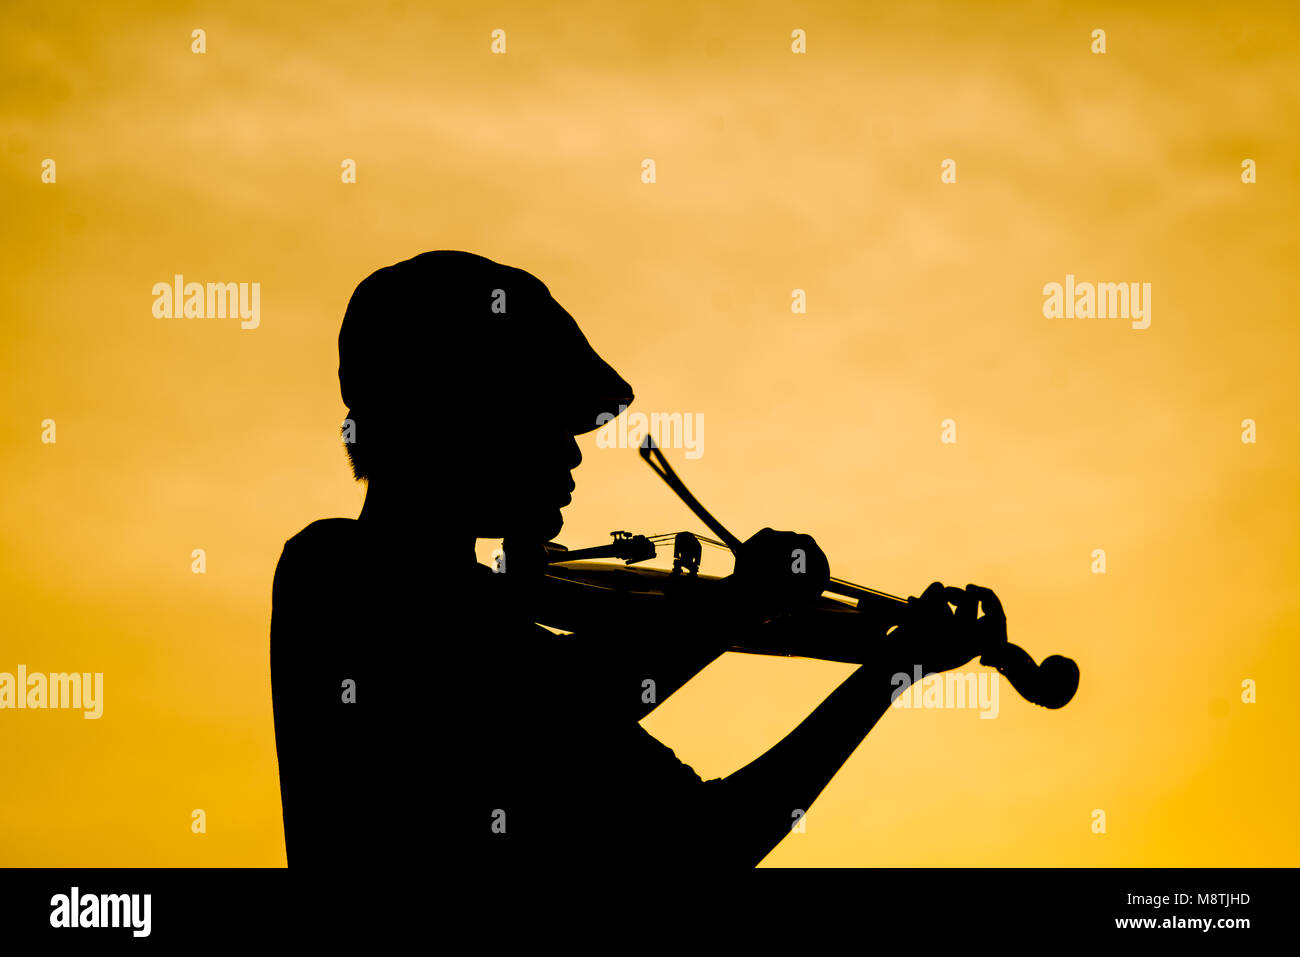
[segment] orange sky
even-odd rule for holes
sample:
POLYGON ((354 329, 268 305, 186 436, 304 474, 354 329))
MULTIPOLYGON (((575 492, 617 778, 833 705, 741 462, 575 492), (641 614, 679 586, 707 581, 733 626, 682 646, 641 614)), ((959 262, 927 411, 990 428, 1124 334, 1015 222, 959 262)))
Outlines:
MULTIPOLYGON (((1295 813, 1300 552, 1295 374, 1300 96, 1296 7, 1291 3, 1064 7, 1034 3, 715 5, 492 4, 469 13, 451 5, 83 4, 17 2, 0 14, 0 150, 4 508, 0 510, 0 670, 104 672, 105 713, 0 710, 0 860, 11 865, 283 864, 267 655, 271 576, 283 541, 316 517, 356 514, 361 498, 338 445, 337 330, 351 288, 371 270, 430 248, 465 248, 536 273, 637 391, 637 409, 703 415, 703 456, 668 454, 694 492, 742 538, 765 525, 813 533, 839 576, 910 595, 934 580, 987 583, 1003 597, 1013 639, 1035 654, 1066 653, 1080 661, 1084 685, 1068 709, 1045 713, 1004 690, 996 721, 962 710, 890 712, 769 865, 1297 865, 1295 813), (260 282, 261 324, 153 317, 151 287, 179 272, 196 281, 260 282), (1152 324, 1043 317, 1043 285, 1083 279, 1152 283, 1152 324), (507 54, 489 53, 492 29, 507 30, 507 54), (790 53, 792 29, 807 30, 808 54, 790 53), (790 313, 794 288, 807 290, 808 314, 790 313), (207 550, 207 574, 191 574, 192 549, 207 550), (207 811, 207 834, 190 833, 192 809, 207 811), (357 160, 357 184, 339 182, 344 158, 357 160), (1092 29, 1106 29, 1107 53, 1090 53, 1092 29), (1107 574, 1090 573, 1094 548, 1107 550, 1107 574), (1242 159, 1257 161, 1258 183, 1241 183, 1242 159), (957 183, 939 182, 943 159, 956 159, 957 183), (207 53, 191 53, 192 29, 206 29, 207 53), (1258 442, 1241 443, 1242 419, 1257 421, 1258 442), (657 183, 640 182, 642 159, 656 160, 657 183), (952 418, 959 441, 941 444, 940 422, 952 418), (57 161, 57 182, 41 183, 43 159, 57 161), (40 441, 45 418, 57 422, 57 443, 40 441), (1093 809, 1106 810, 1106 834, 1091 831, 1093 809), (1246 678, 1257 681, 1257 703, 1239 698, 1246 678)), ((850 670, 846 665, 730 655, 659 709, 645 725, 707 778, 731 772, 783 736, 850 670)), ((699 526, 630 450, 598 449, 590 435, 562 542, 597 545, 616 527, 651 533, 699 526)))

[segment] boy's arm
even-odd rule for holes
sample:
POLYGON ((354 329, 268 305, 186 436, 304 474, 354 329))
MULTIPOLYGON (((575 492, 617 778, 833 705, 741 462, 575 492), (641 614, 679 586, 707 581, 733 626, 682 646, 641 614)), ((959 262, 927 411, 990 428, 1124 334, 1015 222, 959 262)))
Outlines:
POLYGON ((937 673, 960 667, 1005 638, 1005 621, 995 595, 985 589, 970 587, 965 592, 933 583, 914 604, 914 620, 878 644, 878 658, 860 667, 793 731, 756 760, 711 787, 707 804, 698 820, 704 826, 697 839, 709 845, 716 861, 755 866, 790 832, 792 823, 806 811, 889 707, 898 689, 894 675, 910 675, 918 664, 924 673, 937 673), (987 602, 985 617, 977 619, 975 612, 982 598, 987 602), (949 601, 957 605, 956 613, 948 608, 949 601))

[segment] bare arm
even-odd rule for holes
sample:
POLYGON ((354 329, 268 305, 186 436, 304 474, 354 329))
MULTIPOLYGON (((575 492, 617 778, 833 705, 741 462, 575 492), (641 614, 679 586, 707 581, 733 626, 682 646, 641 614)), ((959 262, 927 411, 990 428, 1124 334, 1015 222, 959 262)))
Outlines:
POLYGON ((788 835, 800 812, 805 813, 889 707, 893 688, 889 678, 902 667, 888 664, 883 661, 858 667, 826 700, 780 742, 752 762, 719 782, 711 802, 718 802, 717 813, 711 816, 715 827, 721 824, 723 831, 705 840, 717 841, 716 854, 718 861, 746 866, 756 865, 788 835))
POLYGON ((915 603, 916 615, 912 623, 878 643, 878 658, 858 668, 785 738, 754 761, 719 782, 708 782, 713 788, 697 838, 711 847, 711 857, 720 863, 755 866, 791 831, 797 812, 806 812, 891 704, 898 687, 894 675, 911 675, 916 664, 926 673, 936 673, 961 667, 994 642, 1005 639, 1005 619, 991 592, 971 586, 964 592, 935 583, 915 603), (987 602, 984 618, 975 618, 981 597, 987 602), (955 614, 947 607, 950 600, 958 606, 955 614))

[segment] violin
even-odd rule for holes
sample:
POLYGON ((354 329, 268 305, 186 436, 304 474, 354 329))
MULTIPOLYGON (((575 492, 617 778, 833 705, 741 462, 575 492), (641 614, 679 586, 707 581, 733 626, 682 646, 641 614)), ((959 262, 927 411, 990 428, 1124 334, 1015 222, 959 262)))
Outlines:
MULTIPOLYGON (((562 632, 591 632, 609 629, 612 622, 633 622, 641 628, 671 627, 708 604, 726 579, 699 573, 703 544, 738 552, 742 542, 715 519, 688 490, 648 435, 639 454, 718 539, 682 532, 648 536, 616 530, 609 544, 572 550, 553 542, 544 544, 539 561, 543 578, 532 594, 536 622, 562 632), (671 541, 674 562, 671 570, 641 565, 671 541), (618 558, 622 565, 607 562, 618 558)), ((752 654, 810 658, 863 665, 870 658, 872 636, 882 637, 907 620, 909 600, 833 577, 821 595, 804 607, 769 616, 761 615, 748 624, 727 621, 728 650, 752 654)), ((1078 665, 1068 658, 1053 654, 1039 664, 1020 647, 1007 641, 983 653, 979 663, 997 670, 1028 702, 1050 709, 1062 708, 1073 698, 1080 680, 1078 665)), ((516 556, 506 542, 511 561, 516 556)))

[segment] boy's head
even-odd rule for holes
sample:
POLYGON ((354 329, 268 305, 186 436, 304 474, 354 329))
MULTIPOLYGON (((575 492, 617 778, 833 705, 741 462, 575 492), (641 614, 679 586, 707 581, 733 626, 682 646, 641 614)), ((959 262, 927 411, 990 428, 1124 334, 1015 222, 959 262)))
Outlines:
POLYGON ((600 413, 617 413, 633 399, 632 388, 593 350, 570 315, 551 296, 546 286, 527 272, 465 252, 436 250, 376 271, 359 284, 348 305, 339 336, 339 382, 353 430, 347 448, 355 476, 411 496, 425 506, 435 497, 451 522, 471 528, 479 538, 521 534, 554 537, 561 524, 559 512, 573 487, 569 472, 581 462, 574 436, 597 428, 600 413))

